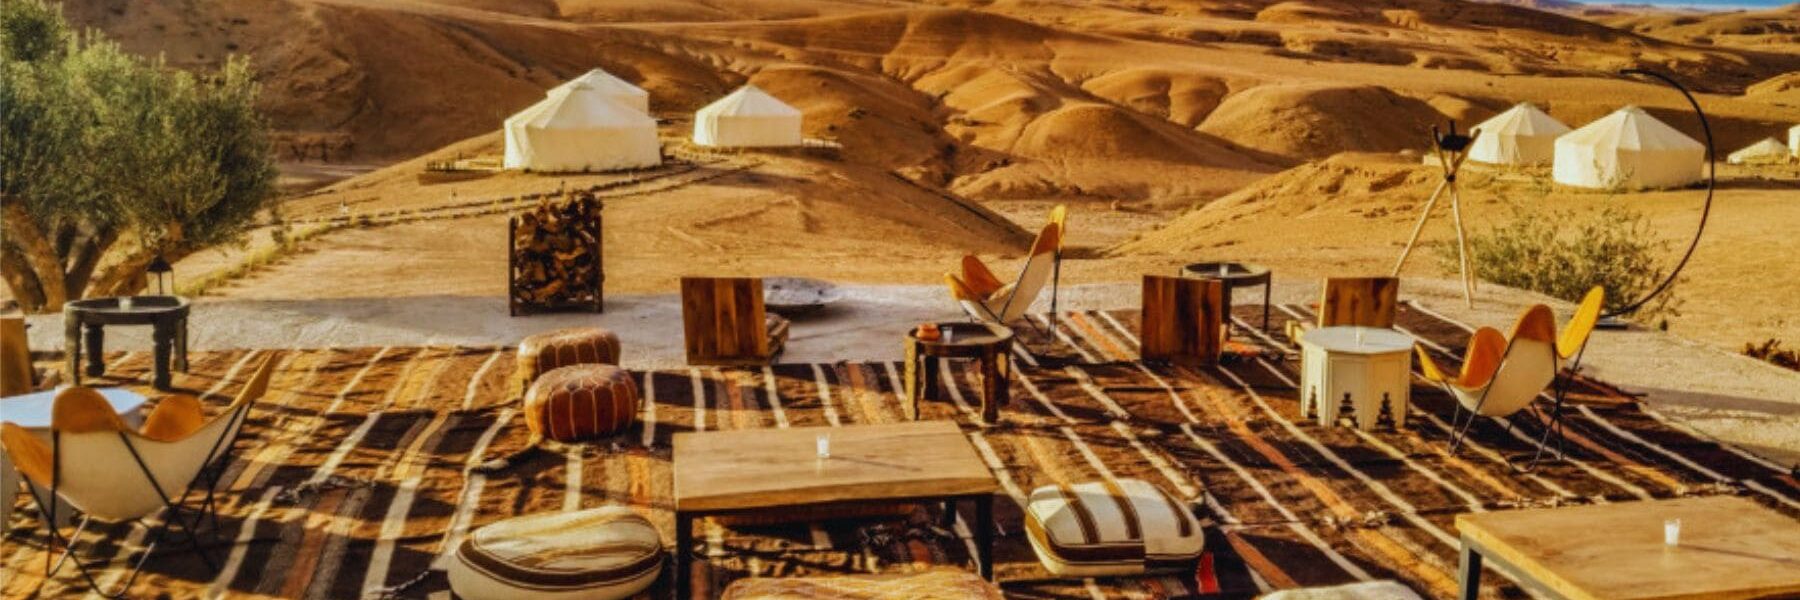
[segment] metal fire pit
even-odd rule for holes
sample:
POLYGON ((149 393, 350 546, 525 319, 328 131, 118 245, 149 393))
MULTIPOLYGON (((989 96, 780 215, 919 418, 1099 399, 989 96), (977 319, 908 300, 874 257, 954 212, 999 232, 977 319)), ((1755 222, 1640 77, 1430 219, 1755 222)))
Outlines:
POLYGON ((843 298, 843 291, 829 282, 817 279, 794 277, 770 277, 763 279, 764 293, 764 305, 766 310, 790 318, 815 312, 843 298))

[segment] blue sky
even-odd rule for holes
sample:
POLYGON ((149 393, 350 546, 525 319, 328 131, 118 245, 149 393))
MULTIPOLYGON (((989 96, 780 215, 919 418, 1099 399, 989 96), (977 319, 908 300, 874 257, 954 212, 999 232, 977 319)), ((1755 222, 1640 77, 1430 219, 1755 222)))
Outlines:
POLYGON ((1575 0, 1587 4, 1646 4, 1672 6, 1703 7, 1716 8, 1749 8, 1760 7, 1764 8, 1785 6, 1795 0, 1575 0))

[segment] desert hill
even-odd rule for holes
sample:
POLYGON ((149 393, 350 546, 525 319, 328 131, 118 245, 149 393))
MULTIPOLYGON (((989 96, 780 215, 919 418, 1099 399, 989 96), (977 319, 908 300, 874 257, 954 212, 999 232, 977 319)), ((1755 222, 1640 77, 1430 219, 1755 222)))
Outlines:
POLYGON ((101 28, 135 51, 164 54, 176 66, 212 66, 231 53, 250 54, 264 81, 266 108, 279 131, 281 151, 299 159, 387 163, 494 130, 502 118, 536 100, 547 87, 597 65, 652 91, 654 112, 676 119, 748 80, 773 91, 807 112, 808 136, 840 142, 847 161, 903 172, 919 181, 977 197, 1081 196, 1182 205, 1213 198, 1282 167, 1345 150, 1391 150, 1415 144, 1417 125, 1445 118, 1481 118, 1520 99, 1537 102, 1570 121, 1626 101, 1668 109, 1680 109, 1679 97, 1602 74, 1631 65, 1669 70, 1705 91, 1724 146, 1751 141, 1790 115, 1762 101, 1738 101, 1745 89, 1800 67, 1800 56, 1745 47, 1694 44, 1684 38, 1520 7, 1446 0, 1171 1, 1069 3, 1021 0, 974 3, 777 0, 734 2, 411 0, 200 0, 182 3, 81 2, 66 9, 77 22, 101 28), (1376 128, 1321 126, 1351 116, 1376 128), (1476 110, 1442 112, 1446 96, 1476 110))

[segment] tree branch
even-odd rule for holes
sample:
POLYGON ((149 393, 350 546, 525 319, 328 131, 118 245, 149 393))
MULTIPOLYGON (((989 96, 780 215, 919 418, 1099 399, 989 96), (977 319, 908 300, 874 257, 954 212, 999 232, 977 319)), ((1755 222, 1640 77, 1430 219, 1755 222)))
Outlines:
POLYGON ((23 253, 10 244, 0 244, 0 277, 6 281, 21 310, 30 313, 41 311, 45 302, 44 293, 35 273, 30 267, 23 253))

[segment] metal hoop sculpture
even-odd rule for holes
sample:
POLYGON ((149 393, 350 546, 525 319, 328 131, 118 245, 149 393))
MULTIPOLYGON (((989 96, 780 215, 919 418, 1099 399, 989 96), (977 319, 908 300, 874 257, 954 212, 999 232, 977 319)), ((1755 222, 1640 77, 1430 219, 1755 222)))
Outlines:
POLYGON ((1687 99, 1698 118, 1705 137, 1708 165, 1708 178, 1706 195, 1700 219, 1693 238, 1680 260, 1669 273, 1657 286, 1640 298, 1615 310, 1605 313, 1603 317, 1608 318, 1634 313, 1651 300, 1665 291, 1677 278, 1694 253, 1700 241, 1709 217, 1716 188, 1716 150, 1709 123, 1701 107, 1693 95, 1683 85, 1666 75, 1652 71, 1632 68, 1619 71, 1620 76, 1629 77, 1635 75, 1657 79, 1676 89, 1687 99))

